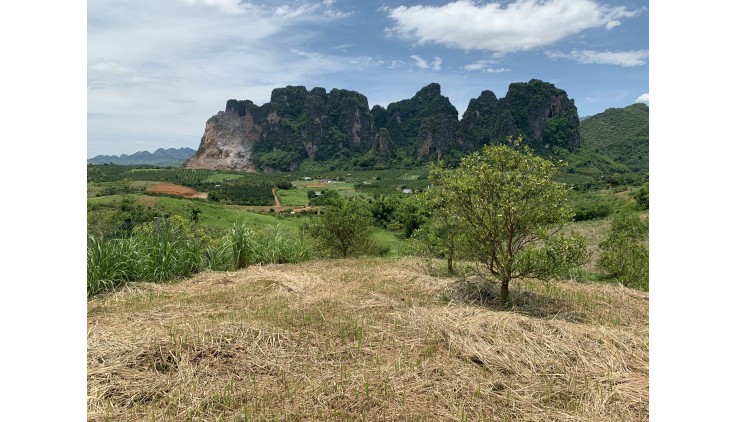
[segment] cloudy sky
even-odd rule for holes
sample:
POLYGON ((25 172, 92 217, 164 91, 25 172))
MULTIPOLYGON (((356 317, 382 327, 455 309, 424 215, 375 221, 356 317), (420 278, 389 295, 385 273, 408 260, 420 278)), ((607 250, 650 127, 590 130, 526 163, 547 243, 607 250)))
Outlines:
POLYGON ((503 98, 510 83, 541 79, 565 90, 576 102, 580 116, 594 115, 610 107, 622 107, 638 102, 649 102, 649 14, 647 1, 625 0, 602 1, 588 0, 447 1, 251 0, 168 0, 146 1, 121 0, 87 1, 87 157, 175 147, 198 147, 207 118, 224 109, 227 99, 249 99, 260 105, 268 101, 273 88, 294 85, 355 90, 367 96, 370 107, 409 98, 428 83, 439 82, 443 92, 462 114, 470 100, 487 88, 503 98))

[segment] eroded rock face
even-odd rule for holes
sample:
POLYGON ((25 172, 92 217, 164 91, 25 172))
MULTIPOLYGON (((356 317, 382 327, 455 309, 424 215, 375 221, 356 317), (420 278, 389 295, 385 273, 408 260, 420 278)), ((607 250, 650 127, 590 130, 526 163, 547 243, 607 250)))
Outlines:
POLYGON ((253 139, 249 139, 249 133, 253 138, 258 137, 258 132, 255 128, 252 116, 248 114, 242 117, 236 112, 231 110, 226 112, 221 112, 207 120, 205 132, 202 138, 200 147, 194 156, 184 163, 183 168, 202 168, 253 172, 257 169, 252 159, 252 153, 253 139))
POLYGON ((459 131, 460 122, 451 116, 444 114, 439 114, 433 117, 424 119, 418 135, 418 141, 417 156, 423 159, 438 160, 448 156, 453 152, 470 152, 473 148, 468 137, 459 131))

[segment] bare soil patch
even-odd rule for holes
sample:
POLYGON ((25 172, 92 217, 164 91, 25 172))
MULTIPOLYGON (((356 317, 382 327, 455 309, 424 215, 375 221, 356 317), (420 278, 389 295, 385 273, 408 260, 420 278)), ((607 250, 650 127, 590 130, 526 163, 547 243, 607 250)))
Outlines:
POLYGON ((152 186, 148 189, 151 192, 178 195, 187 198, 198 198, 207 199, 207 192, 199 192, 191 188, 184 186, 174 184, 170 183, 159 183, 152 186))

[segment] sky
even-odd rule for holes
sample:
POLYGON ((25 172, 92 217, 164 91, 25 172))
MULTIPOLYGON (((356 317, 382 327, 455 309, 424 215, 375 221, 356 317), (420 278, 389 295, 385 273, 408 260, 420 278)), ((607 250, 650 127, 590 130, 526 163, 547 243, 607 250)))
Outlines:
POLYGON ((625 0, 606 2, 592 0, 442 1, 254 0, 160 0, 156 1, 88 0, 87 11, 87 156, 114 155, 161 148, 198 147, 208 118, 224 109, 227 99, 251 100, 260 106, 269 100, 272 89, 292 85, 355 90, 367 96, 370 108, 409 98, 429 83, 436 82, 462 115, 469 101, 487 89, 504 98, 510 83, 540 79, 554 84, 574 99, 580 116, 594 115, 612 107, 622 107, 638 102, 649 102, 649 2, 625 0))

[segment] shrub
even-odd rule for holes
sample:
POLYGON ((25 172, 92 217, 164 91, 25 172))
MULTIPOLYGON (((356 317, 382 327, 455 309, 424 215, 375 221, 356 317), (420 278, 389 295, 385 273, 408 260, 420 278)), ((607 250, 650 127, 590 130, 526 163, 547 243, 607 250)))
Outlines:
POLYGON ((609 234, 606 240, 600 244, 602 252, 597 264, 599 268, 605 272, 606 276, 620 282, 625 286, 648 290, 649 279, 649 254, 645 242, 648 235, 648 224, 644 221, 634 211, 623 211, 614 216, 609 234))
POLYGON ((373 217, 365 201, 358 199, 349 199, 347 200, 340 200, 323 208, 322 214, 317 217, 308 228, 308 232, 323 248, 329 256, 348 257, 370 252, 374 246, 371 237, 371 228, 373 217))

